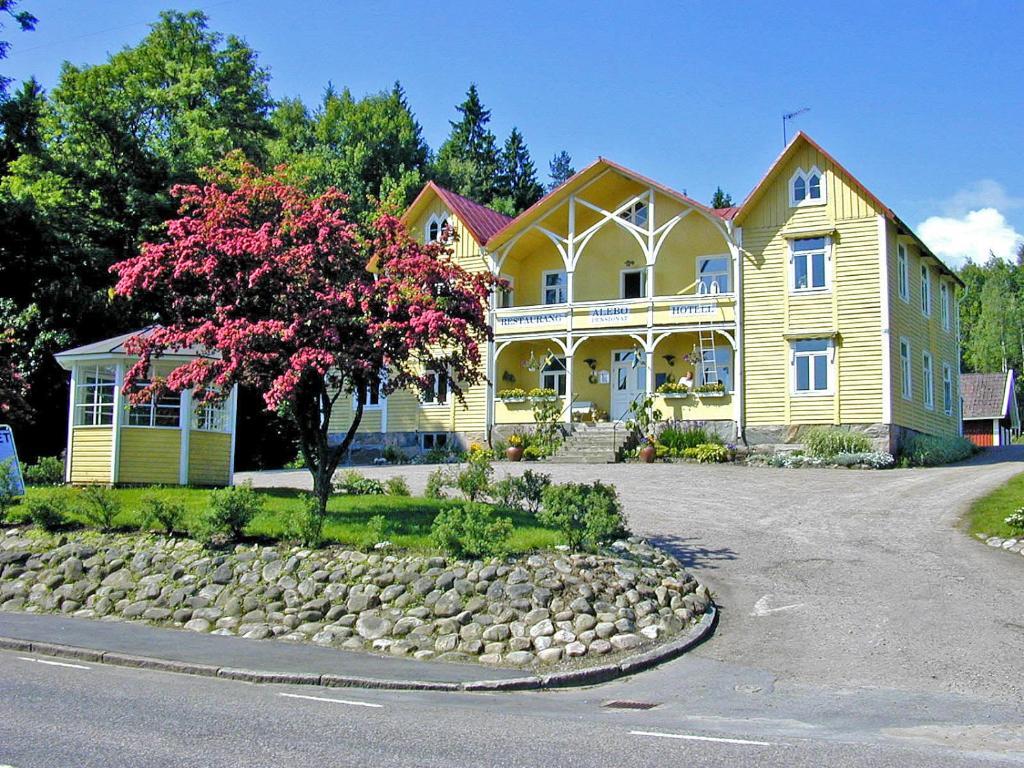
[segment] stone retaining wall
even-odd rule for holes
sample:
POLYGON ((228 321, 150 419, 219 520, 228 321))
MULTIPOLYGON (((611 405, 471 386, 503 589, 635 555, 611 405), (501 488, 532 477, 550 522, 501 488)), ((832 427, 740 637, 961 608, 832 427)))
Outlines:
POLYGON ((312 551, 295 548, 239 545, 229 552, 208 552, 194 541, 146 535, 81 535, 70 540, 13 529, 0 538, 0 609, 63 613, 94 618, 114 617, 215 634, 303 642, 419 658, 520 666, 595 662, 605 656, 663 642, 695 622, 709 608, 709 593, 671 557, 638 539, 617 542, 604 554, 540 553, 516 559, 467 562, 423 555, 366 553, 335 547, 312 551))

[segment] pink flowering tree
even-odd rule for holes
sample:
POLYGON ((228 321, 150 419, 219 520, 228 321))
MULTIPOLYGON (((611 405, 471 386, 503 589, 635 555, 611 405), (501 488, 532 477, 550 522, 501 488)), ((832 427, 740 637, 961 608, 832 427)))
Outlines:
POLYGON ((445 243, 418 244, 394 216, 382 215, 363 230, 346 217, 346 196, 333 189, 315 197, 285 182, 282 170, 266 175, 246 165, 236 177, 217 176, 204 186, 179 186, 172 191, 180 200, 179 217, 168 223, 166 240, 144 244, 139 255, 114 265, 119 296, 162 303, 165 323, 152 334, 132 339, 126 347, 140 358, 127 374, 123 391, 137 401, 153 396, 161 388, 177 391, 192 389, 198 402, 224 397, 234 384, 245 384, 260 390, 267 407, 294 421, 300 436, 300 450, 312 475, 318 506, 317 526, 324 520, 333 474, 356 434, 369 394, 379 385, 382 396, 404 387, 424 394, 430 386, 425 370, 442 372, 454 397, 462 401, 465 388, 481 381, 481 345, 488 337, 485 304, 493 282, 488 275, 471 274, 455 264, 445 243), (135 382, 148 381, 151 361, 164 353, 196 345, 217 352, 220 359, 196 358, 137 392, 135 382), (336 407, 352 413, 351 423, 340 439, 328 440, 329 422, 336 407))
POLYGON ((0 424, 17 420, 28 420, 31 414, 31 408, 26 399, 28 388, 27 380, 16 365, 14 356, 15 336, 13 330, 0 330, 0 424))

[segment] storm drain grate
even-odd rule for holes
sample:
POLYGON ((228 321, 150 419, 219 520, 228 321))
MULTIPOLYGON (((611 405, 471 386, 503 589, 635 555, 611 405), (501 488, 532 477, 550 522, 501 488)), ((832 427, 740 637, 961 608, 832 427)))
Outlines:
POLYGON ((658 703, 632 700, 610 700, 602 704, 603 708, 631 710, 647 710, 657 707, 658 703))

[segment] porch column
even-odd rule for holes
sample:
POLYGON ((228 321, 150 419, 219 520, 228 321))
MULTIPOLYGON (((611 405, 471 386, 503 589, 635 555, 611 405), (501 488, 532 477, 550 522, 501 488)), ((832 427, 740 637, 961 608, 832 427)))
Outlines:
POLYGON ((180 432, 179 477, 179 485, 188 485, 191 420, 192 410, 192 392, 189 388, 181 391, 180 396, 179 424, 180 432))
POLYGON ((123 362, 118 362, 115 367, 115 384, 113 409, 111 447, 111 485, 117 485, 119 473, 121 430, 123 421, 123 412, 125 405, 122 390, 124 384, 125 366, 123 362))
POLYGON ((571 425, 572 421, 572 410, 574 379, 573 370, 573 363, 574 357, 571 336, 566 348, 570 351, 565 355, 566 375, 566 387, 565 410, 564 421, 571 425))
POLYGON ((654 355, 653 332, 648 330, 645 348, 645 360, 646 366, 645 370, 646 388, 646 393, 648 397, 652 396, 654 392, 655 373, 654 368, 654 355))
POLYGON ((78 364, 72 364, 71 368, 70 385, 68 419, 68 426, 67 443, 65 455, 65 483, 71 483, 73 437, 73 433, 75 422, 75 411, 76 385, 78 369, 78 364))

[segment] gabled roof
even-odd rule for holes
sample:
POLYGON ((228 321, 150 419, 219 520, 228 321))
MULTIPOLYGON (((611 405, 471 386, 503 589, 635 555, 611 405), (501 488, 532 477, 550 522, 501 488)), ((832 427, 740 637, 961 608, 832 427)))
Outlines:
POLYGON ((574 190, 594 179, 605 171, 610 169, 644 186, 651 187, 665 195, 699 210, 708 216, 719 219, 724 218, 717 211, 679 192, 604 157, 599 157, 596 161, 575 174, 509 222, 491 237, 487 244, 489 248, 499 245, 524 226, 536 221, 545 216, 558 205, 574 190))
POLYGON ((732 217, 739 224, 751 209, 767 188, 777 173, 803 143, 809 145, 824 157, 873 205, 890 221, 894 223, 898 231, 913 238, 920 249, 937 263, 942 271, 950 276, 963 286, 961 278, 930 250, 909 226, 898 217, 892 209, 887 206, 825 149, 802 131, 798 131, 769 168, 765 174, 747 196, 732 217))
POLYGON ((964 420, 981 419, 1001 419, 1010 415, 1013 403, 1014 381, 1015 373, 1011 370, 1004 373, 963 373, 960 378, 964 420))
MULTIPOLYGON (((125 350, 124 344, 129 339, 135 337, 145 337, 150 335, 161 326, 153 325, 142 329, 59 352, 54 355, 58 363, 67 368, 65 364, 81 359, 131 356, 125 350)), ((201 347, 195 346, 166 352, 164 357, 205 357, 218 360, 220 354, 201 347)))
POLYGON ((459 219, 478 243, 483 246, 491 236, 505 226, 511 218, 443 187, 430 180, 402 216, 403 220, 407 225, 411 214, 427 201, 432 193, 440 198, 459 219))

